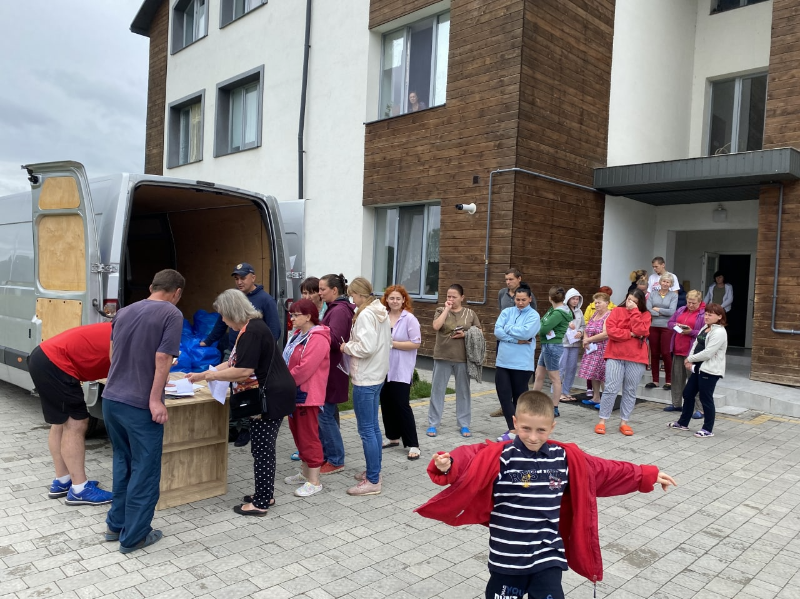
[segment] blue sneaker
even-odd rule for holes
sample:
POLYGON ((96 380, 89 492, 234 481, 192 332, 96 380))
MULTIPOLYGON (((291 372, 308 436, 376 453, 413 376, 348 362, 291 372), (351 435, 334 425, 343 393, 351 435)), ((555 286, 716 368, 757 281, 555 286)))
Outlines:
POLYGON ((113 495, 111 492, 102 489, 97 486, 97 481, 88 481, 84 489, 80 494, 74 492, 71 486, 65 502, 66 505, 102 505, 111 503, 113 495))
POLYGON ((291 456, 290 459, 293 461, 300 461, 299 451, 295 451, 291 456))
POLYGON ((71 486, 71 481, 61 484, 58 479, 53 479, 48 495, 48 498, 55 499, 67 496, 68 493, 71 486))
POLYGON ((559 407, 554 407, 554 417, 560 417, 559 407))

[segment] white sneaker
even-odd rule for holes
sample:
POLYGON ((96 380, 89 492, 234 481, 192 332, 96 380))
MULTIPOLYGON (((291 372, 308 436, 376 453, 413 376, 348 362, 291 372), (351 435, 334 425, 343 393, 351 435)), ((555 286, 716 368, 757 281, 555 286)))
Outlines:
POLYGON ((323 490, 323 485, 314 485, 307 481, 303 485, 294 491, 294 495, 300 497, 307 497, 315 494, 323 490))
POLYGON ((304 483, 307 479, 299 472, 292 476, 284 478, 285 484, 299 484, 304 483))

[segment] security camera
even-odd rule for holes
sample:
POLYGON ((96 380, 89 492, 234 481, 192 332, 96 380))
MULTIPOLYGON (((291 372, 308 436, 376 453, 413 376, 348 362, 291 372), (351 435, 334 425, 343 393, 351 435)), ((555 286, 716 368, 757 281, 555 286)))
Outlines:
POLYGON ((476 206, 473 202, 469 204, 456 204, 455 206, 456 210, 465 212, 468 214, 475 214, 476 210, 476 206))

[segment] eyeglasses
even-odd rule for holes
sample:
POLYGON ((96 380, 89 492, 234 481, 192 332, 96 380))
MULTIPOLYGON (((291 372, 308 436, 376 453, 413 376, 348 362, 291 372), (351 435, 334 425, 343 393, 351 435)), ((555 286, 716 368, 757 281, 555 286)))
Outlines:
POLYGON ((289 315, 292 320, 296 319, 297 317, 304 316, 304 314, 294 313, 292 313, 289 315))

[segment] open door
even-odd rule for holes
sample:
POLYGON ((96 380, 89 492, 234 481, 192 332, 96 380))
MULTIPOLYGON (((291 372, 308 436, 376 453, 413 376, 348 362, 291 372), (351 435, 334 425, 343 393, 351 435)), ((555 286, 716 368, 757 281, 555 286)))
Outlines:
POLYGON ((94 307, 100 300, 100 263, 93 208, 87 179, 84 168, 80 163, 67 161, 26 165, 32 190, 32 220, 34 247, 34 291, 36 299, 36 314, 34 322, 37 344, 70 328, 97 321, 94 307))
POLYGON ((719 254, 711 252, 704 252, 703 258, 702 277, 701 286, 700 290, 704 297, 705 297, 709 286, 714 283, 714 273, 719 270, 719 254))

